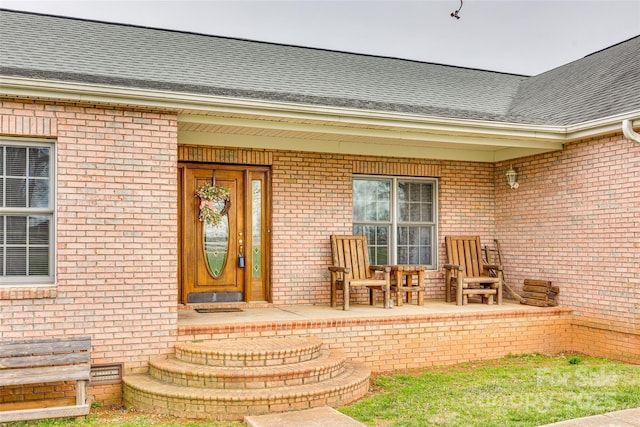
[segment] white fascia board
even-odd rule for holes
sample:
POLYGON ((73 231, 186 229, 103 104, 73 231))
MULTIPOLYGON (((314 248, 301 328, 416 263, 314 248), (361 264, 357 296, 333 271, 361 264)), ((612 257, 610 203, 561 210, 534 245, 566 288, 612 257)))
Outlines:
POLYGON ((179 120, 201 121, 209 113, 227 113, 254 116, 269 116, 280 119, 308 120, 347 125, 403 128, 424 132, 451 134, 485 135, 494 138, 562 140, 564 135, 564 130, 558 127, 516 124, 478 120, 446 118, 409 114, 312 105, 193 94, 92 84, 0 76, 0 94, 6 96, 55 99, 77 102, 85 102, 157 108, 180 112, 179 120))
MULTIPOLYGON (((255 114, 259 119, 240 119, 229 117, 209 116, 192 112, 178 114, 178 122, 277 129, 305 131, 313 131, 313 125, 307 122, 317 122, 324 133, 357 133, 365 130, 382 135, 386 132, 404 132, 422 135, 419 139, 428 134, 438 135, 440 141, 442 135, 458 135, 470 137, 490 138, 494 141, 502 140, 509 141, 528 141, 565 142, 565 129, 561 127, 517 124, 482 120, 447 118, 406 113, 398 113, 330 107, 317 107, 304 105, 300 105, 299 109, 289 110, 297 104, 286 104, 286 109, 282 109, 282 104, 272 103, 270 111, 260 111, 255 114), (296 123, 302 120, 306 123, 296 123), (293 123, 286 120, 292 119, 293 123)), ((250 114, 246 109, 235 113, 250 114)))
POLYGON ((613 133, 621 133, 621 124, 623 120, 629 120, 634 125, 640 125, 640 110, 636 110, 629 112, 615 115, 567 126, 566 127, 567 140, 572 141, 590 137, 613 133))
MULTIPOLYGON (((570 126, 549 126, 479 120, 447 118, 400 113, 376 111, 227 97, 202 95, 146 89, 4 76, 0 76, 0 95, 9 96, 109 104, 136 107, 156 108, 177 112, 179 122, 226 124, 237 126, 240 119, 214 117, 208 114, 226 113, 260 117, 260 120, 247 119, 242 126, 297 126, 287 120, 317 122, 323 133, 363 132, 388 138, 390 133, 398 139, 398 131, 404 130, 403 138, 430 139, 425 135, 432 134, 437 141, 442 142, 445 135, 464 137, 464 141, 452 139, 448 143, 472 144, 475 138, 479 138, 477 144, 486 145, 489 138, 492 145, 516 148, 523 148, 522 144, 534 144, 528 147, 550 150, 561 149, 562 143, 619 130, 621 120, 639 116, 639 112, 610 117, 570 126)), ((308 132, 311 124, 301 123, 298 130, 308 132)))
POLYGON ((523 139, 509 138, 505 135, 499 137, 491 134, 480 136, 468 133, 450 131, 441 133, 429 132, 419 129, 404 127, 386 127, 382 129, 301 123, 293 123, 277 121, 245 119, 205 116, 179 115, 178 121, 182 123, 190 123, 214 126, 227 126, 233 128, 250 128, 277 131, 305 133, 311 135, 316 134, 334 135, 337 139, 340 136, 361 137, 370 139, 372 142, 378 139, 401 141, 427 144, 432 143, 457 145, 505 147, 538 148, 548 150, 558 150, 562 148, 563 140, 554 140, 527 138, 523 139))

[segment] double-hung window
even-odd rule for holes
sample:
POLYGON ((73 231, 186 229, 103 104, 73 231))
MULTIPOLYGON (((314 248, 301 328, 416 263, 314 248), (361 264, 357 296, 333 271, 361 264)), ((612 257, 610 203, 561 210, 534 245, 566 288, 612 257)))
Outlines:
POLYGON ((376 265, 390 264, 411 265, 425 265, 432 269, 436 269, 437 203, 437 179, 429 179, 417 178, 370 176, 355 176, 353 180, 353 234, 358 235, 365 235, 367 239, 371 264, 376 265))
POLYGON ((54 283, 54 221, 53 174, 54 162, 53 147, 51 143, 22 140, 0 139, 0 286, 9 285, 33 285, 54 283))

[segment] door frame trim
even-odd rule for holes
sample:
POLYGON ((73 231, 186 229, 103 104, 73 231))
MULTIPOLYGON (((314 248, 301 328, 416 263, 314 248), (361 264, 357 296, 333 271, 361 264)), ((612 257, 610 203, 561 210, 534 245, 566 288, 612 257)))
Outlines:
POLYGON ((251 173, 262 173, 264 178, 262 216, 263 228, 262 232, 263 242, 261 246, 263 252, 262 279, 262 291, 265 297, 264 302, 272 302, 272 279, 271 275, 272 259, 272 241, 271 237, 272 223, 271 166, 239 165, 183 161, 179 161, 177 165, 178 175, 178 213, 177 217, 178 227, 178 268, 177 299, 179 304, 188 304, 183 285, 184 275, 183 265, 184 255, 183 234, 184 220, 183 216, 187 200, 187 195, 184 189, 187 169, 227 170, 242 171, 244 188, 244 210, 245 262, 249 267, 244 275, 243 292, 243 302, 253 302, 253 296, 251 266, 253 254, 245 248, 252 248, 251 221, 251 209, 252 205, 251 194, 251 173))

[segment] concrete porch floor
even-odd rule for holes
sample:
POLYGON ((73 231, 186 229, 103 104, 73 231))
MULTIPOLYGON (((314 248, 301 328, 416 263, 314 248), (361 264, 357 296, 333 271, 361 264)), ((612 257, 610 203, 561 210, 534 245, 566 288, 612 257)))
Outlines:
POLYGON ((376 306, 352 304, 350 310, 345 311, 340 307, 333 308, 328 305, 275 305, 263 303, 253 304, 249 303, 239 304, 217 304, 190 306, 181 306, 178 310, 178 327, 191 326, 217 325, 287 321, 306 321, 336 319, 386 318, 420 316, 438 314, 461 314, 503 312, 516 311, 534 311, 547 310, 543 308, 525 305, 512 301, 506 301, 501 305, 492 304, 470 303, 464 306, 458 306, 454 303, 447 303, 443 301, 427 300, 423 307, 412 304, 405 304, 388 309, 376 306), (197 313, 194 308, 240 309, 242 311, 223 311, 208 313, 197 313))

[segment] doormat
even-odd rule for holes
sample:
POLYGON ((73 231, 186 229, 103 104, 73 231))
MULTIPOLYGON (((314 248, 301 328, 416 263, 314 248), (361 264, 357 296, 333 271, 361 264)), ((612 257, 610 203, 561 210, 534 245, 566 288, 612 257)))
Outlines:
POLYGON ((231 307, 222 308, 224 307, 219 307, 217 308, 196 308, 195 311, 199 313, 215 313, 234 312, 242 312, 241 308, 231 307))
POLYGON ((192 304, 203 303, 214 303, 235 302, 239 302, 243 301, 243 294, 239 292, 198 292, 194 293, 189 293, 187 297, 187 302, 192 304))

